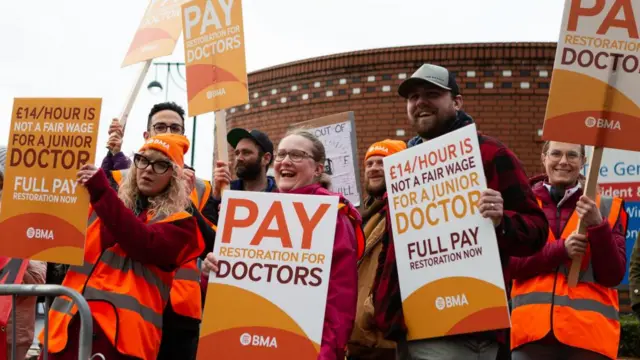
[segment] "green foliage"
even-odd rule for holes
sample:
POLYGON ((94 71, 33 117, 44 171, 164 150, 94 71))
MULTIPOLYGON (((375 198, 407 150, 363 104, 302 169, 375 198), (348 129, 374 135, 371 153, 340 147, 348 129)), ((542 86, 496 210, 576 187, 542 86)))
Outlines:
POLYGON ((618 357, 640 357, 640 322, 636 316, 632 314, 628 314, 626 315, 622 315, 620 319, 621 329, 621 336, 618 357))

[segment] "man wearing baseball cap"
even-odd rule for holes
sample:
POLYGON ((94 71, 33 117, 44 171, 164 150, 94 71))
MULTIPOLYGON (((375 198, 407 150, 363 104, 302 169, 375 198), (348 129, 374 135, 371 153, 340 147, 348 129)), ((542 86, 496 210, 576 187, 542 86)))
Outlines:
MULTIPOLYGON (((272 192, 277 189, 274 177, 266 175, 273 160, 274 147, 272 142, 266 134, 258 130, 248 130, 241 128, 234 128, 227 133, 227 140, 234 150, 234 168, 237 179, 233 180, 227 163, 223 161, 217 161, 214 173, 214 184, 212 193, 214 201, 210 203, 217 209, 221 201, 221 188, 228 183, 231 190, 253 191, 266 192, 272 192)), ((217 226, 217 217, 214 222, 217 226)))
MULTIPOLYGON (((545 244, 548 233, 548 221, 538 205, 521 164, 513 152, 494 138, 478 133, 481 154, 488 188, 482 192, 479 204, 480 213, 486 218, 491 218, 495 228, 506 284, 509 288, 510 280, 506 267, 510 256, 529 256, 539 251, 545 244)), ((468 334, 421 340, 408 341, 406 337, 406 327, 402 310, 393 240, 389 239, 382 248, 380 267, 374 288, 375 324, 384 331, 387 339, 398 341, 398 352, 400 359, 428 360, 435 359, 496 359, 500 346, 505 344, 508 336, 504 330, 468 334)), ((406 102, 408 121, 418 135, 408 141, 408 148, 419 145, 473 123, 474 119, 462 110, 463 99, 454 75, 444 67, 431 64, 424 64, 399 86, 398 93, 406 102)))
POLYGON ((355 322, 351 337, 348 343, 348 360, 395 360, 395 342, 384 339, 384 334, 372 325, 373 309, 371 291, 375 278, 379 255, 383 246, 383 242, 388 241, 389 224, 386 220, 387 208, 387 195, 383 159, 407 148, 403 141, 386 139, 375 143, 370 146, 365 155, 364 165, 365 169, 365 188, 368 195, 360 212, 363 220, 363 229, 366 240, 364 255, 358 263, 358 296, 355 322))

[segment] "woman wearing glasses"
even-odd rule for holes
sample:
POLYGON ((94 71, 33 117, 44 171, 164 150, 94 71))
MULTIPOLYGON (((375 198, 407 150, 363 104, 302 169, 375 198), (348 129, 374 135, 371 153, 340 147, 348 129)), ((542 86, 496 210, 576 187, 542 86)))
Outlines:
MULTIPOLYGON (((345 356, 345 347, 350 336, 355 318, 357 295, 357 272, 358 242, 355 231, 360 231, 361 218, 357 210, 342 195, 328 191, 330 179, 324 172, 324 164, 327 157, 322 142, 309 132, 298 131, 289 134, 282 139, 275 154, 274 171, 279 192, 290 194, 339 196, 341 204, 346 204, 338 214, 332 260, 321 347, 318 360, 343 360, 345 356)), ((212 253, 209 253, 204 263, 204 272, 218 271, 217 262, 212 253)))
MULTIPOLYGON (((163 310, 167 304, 176 269, 181 265, 196 258, 204 249, 203 241, 195 218, 187 211, 189 201, 182 175, 185 154, 190 144, 183 135, 161 134, 148 139, 134 158, 135 171, 130 171, 117 194, 110 186, 104 172, 91 165, 84 165, 78 173, 78 182, 88 190, 91 204, 85 246, 84 265, 70 267, 62 284, 81 293, 89 303, 94 322, 93 351, 108 359, 133 359, 156 360, 162 335, 163 310)), ((61 296, 54 299, 49 316, 49 359, 73 359, 77 358, 79 324, 77 310, 69 298, 61 296)))
POLYGON ((549 221, 550 229, 546 245, 541 252, 526 258, 511 258, 509 267, 513 281, 511 293, 512 303, 512 318, 511 339, 512 359, 616 359, 620 332, 618 295, 615 287, 623 280, 626 265, 625 244, 627 217, 622 199, 597 195, 594 199, 587 197, 584 193, 580 171, 586 163, 585 146, 548 141, 543 147, 541 157, 546 174, 533 178, 531 182, 535 194, 549 221), (568 274, 573 259, 581 259, 578 285, 574 287, 568 286, 568 274), (586 229, 585 235, 577 234, 579 220, 586 229))

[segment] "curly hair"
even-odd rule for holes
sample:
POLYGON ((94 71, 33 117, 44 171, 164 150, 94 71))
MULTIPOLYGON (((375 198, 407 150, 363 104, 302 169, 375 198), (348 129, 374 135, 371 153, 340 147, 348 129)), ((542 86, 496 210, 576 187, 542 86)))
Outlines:
MULTIPOLYGON (((169 185, 163 192, 156 196, 149 199, 149 218, 160 217, 164 217, 182 211, 188 207, 190 200, 187 193, 187 186, 183 177, 183 169, 175 164, 172 164, 173 173, 169 185)), ((134 168, 130 170, 124 180, 122 186, 119 188, 118 195, 128 209, 135 210, 136 205, 136 201, 140 195, 140 192, 137 185, 137 173, 134 168)), ((152 152, 157 152, 154 149, 143 153, 148 154, 152 152)))

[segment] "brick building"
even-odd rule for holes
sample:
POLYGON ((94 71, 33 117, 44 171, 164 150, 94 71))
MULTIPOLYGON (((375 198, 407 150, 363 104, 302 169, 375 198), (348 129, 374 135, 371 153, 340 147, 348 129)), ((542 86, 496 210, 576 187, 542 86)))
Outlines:
MULTIPOLYGON (((396 93, 399 84, 425 62, 442 65, 455 73, 463 98, 463 109, 474 118, 480 131, 499 139, 512 149, 524 164, 529 177, 542 171, 540 163, 541 135, 557 43, 486 43, 386 48, 344 53, 299 61, 265 69, 249 74, 249 104, 227 110, 228 129, 238 126, 251 129, 256 128, 268 133, 276 146, 290 124, 345 111, 354 111, 358 146, 358 162, 362 164, 366 150, 371 143, 386 138, 408 139, 415 135, 407 121, 405 101, 396 93)), ((621 312, 630 312, 628 286, 620 286, 621 312)), ((359 177, 364 180, 363 165, 359 177)))
MULTIPOLYGON (((366 149, 371 143, 386 138, 408 139, 415 134, 408 124, 404 99, 397 95, 397 86, 424 62, 440 64, 455 72, 464 100, 463 108, 475 119, 481 131, 498 138, 513 150, 524 163, 529 174, 541 171, 539 152, 541 145, 540 132, 543 123, 552 67, 555 55, 556 43, 491 43, 401 47, 368 50, 338 54, 304 60, 265 69, 249 74, 250 104, 227 110, 228 128, 238 126, 261 129, 270 135, 276 144, 285 133, 287 125, 339 112, 354 111, 358 145, 358 163, 362 162, 366 149)), ((360 175, 364 180, 363 170, 360 175)))

